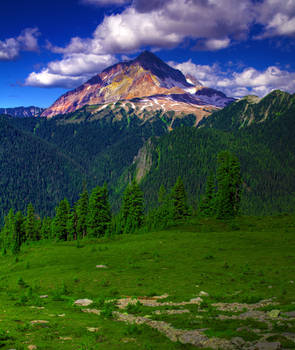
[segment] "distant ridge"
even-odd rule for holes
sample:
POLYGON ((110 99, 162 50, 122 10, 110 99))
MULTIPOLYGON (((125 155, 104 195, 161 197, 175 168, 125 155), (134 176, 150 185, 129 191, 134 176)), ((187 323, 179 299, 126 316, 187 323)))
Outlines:
POLYGON ((35 117, 40 116, 45 109, 40 107, 32 106, 26 107, 20 106, 22 107, 6 108, 0 108, 0 114, 6 114, 15 117, 23 118, 28 117, 35 117))

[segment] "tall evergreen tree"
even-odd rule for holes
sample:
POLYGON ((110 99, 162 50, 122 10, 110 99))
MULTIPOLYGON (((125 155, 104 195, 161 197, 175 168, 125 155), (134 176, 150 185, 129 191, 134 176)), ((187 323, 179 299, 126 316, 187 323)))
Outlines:
POLYGON ((107 186, 105 185, 102 187, 98 186, 93 189, 90 196, 89 200, 89 204, 87 222, 87 234, 91 237, 99 237, 105 235, 110 230, 111 222, 111 214, 109 202, 108 197, 108 193, 107 186))
POLYGON ((52 236, 51 227, 51 223, 52 219, 49 217, 44 217, 42 221, 41 230, 41 238, 44 239, 50 239, 52 236))
POLYGON ((159 190, 158 197, 158 207, 155 208, 149 211, 147 218, 147 224, 149 229, 162 229, 168 226, 171 221, 172 217, 171 199, 164 186, 165 185, 161 185, 159 190))
POLYGON ((241 184, 240 163, 235 155, 228 151, 223 151, 218 154, 217 163, 217 174, 218 190, 216 198, 216 216, 220 219, 224 219, 231 218, 235 216, 239 213, 241 197, 241 184))
POLYGON ((144 205, 143 197, 143 193, 138 185, 134 179, 131 183, 127 185, 123 195, 121 213, 121 222, 122 232, 127 233, 132 233, 137 229, 142 226, 144 218, 144 212, 143 203, 144 205))
POLYGON ((13 238, 15 223, 15 217, 14 210, 11 208, 6 216, 5 215, 4 222, 4 226, 1 231, 2 242, 2 246, 3 254, 6 254, 7 250, 11 249, 11 247, 13 243, 13 238))
POLYGON ((80 197, 75 206, 77 224, 76 222, 76 231, 77 235, 76 239, 80 239, 86 236, 87 232, 87 220, 88 212, 89 198, 88 193, 86 187, 83 192, 80 196, 80 197))
POLYGON ((68 233, 67 228, 70 212, 70 207, 69 203, 67 199, 65 199, 61 201, 59 205, 56 209, 56 215, 54 221, 54 226, 53 224, 54 230, 55 238, 59 240, 67 240, 68 236, 68 233))
POLYGON ((76 240, 77 238, 77 217, 76 212, 73 208, 72 210, 70 210, 67 223, 67 231, 68 235, 67 239, 70 240, 76 240))
POLYGON ((22 244, 25 240, 25 234, 24 219, 22 213, 19 211, 18 211, 15 216, 14 225, 12 233, 12 239, 11 250, 13 254, 17 254, 20 250, 20 248, 22 244))
POLYGON ((167 197, 167 192, 165 187, 162 183, 159 189, 158 196, 158 201, 159 205, 161 205, 166 201, 167 197))
POLYGON ((25 224, 24 222, 25 228, 26 239, 29 240, 33 241, 37 240, 37 236, 38 236, 36 224, 35 211, 33 206, 30 202, 27 208, 27 214, 25 218, 25 224))
POLYGON ((216 197, 215 180, 213 174, 210 174, 207 179, 206 186, 205 194, 202 196, 199 207, 199 214, 204 217, 213 217, 215 214, 215 203, 216 197))
POLYGON ((189 209, 187 203, 187 197, 183 183, 181 177, 178 177, 178 178, 172 190, 172 196, 171 194, 172 202, 172 216, 173 220, 178 221, 184 220, 189 214, 189 209))

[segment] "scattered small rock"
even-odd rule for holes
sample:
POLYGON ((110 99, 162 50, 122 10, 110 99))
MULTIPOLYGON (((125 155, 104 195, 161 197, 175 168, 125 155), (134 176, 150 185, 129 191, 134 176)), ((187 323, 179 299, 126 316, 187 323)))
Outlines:
POLYGON ((293 318, 294 317, 295 319, 295 311, 292 311, 288 312, 284 312, 284 314, 285 316, 293 318))
POLYGON ((245 343, 244 339, 240 337, 235 337, 231 339, 232 344, 233 344, 239 348, 241 348, 245 343))
POLYGON ((121 342, 125 343, 136 342, 136 339, 134 338, 123 338, 122 337, 121 342))
POLYGON ((277 318, 280 314, 280 310, 277 310, 275 309, 270 311, 266 314, 270 317, 273 318, 277 318))
POLYGON ((98 315, 100 315, 100 313, 101 311, 97 309, 82 309, 82 312, 91 313, 98 315))
POLYGON ((32 320, 31 323, 32 325, 37 324, 46 324, 50 322, 46 320, 32 320))
POLYGON ((166 293, 165 294, 158 296, 154 296, 154 298, 158 300, 159 299, 165 299, 170 295, 166 293))
POLYGON ((89 299, 79 299, 75 301, 74 304, 80 306, 87 306, 93 303, 93 301, 89 299))
POLYGON ((195 298, 192 298, 189 303, 188 301, 186 304, 199 304, 203 302, 203 299, 199 297, 195 298))
POLYGON ((40 298, 44 299, 42 298, 48 298, 48 295, 40 295, 40 298))
POLYGON ((37 346, 35 345, 29 345, 28 348, 29 350, 33 350, 37 349, 37 346))
POLYGON ((270 286, 267 287, 270 289, 274 288, 270 285, 270 286))
POLYGON ((99 330, 99 328, 91 327, 87 327, 87 330, 90 332, 98 332, 99 330))
POLYGON ((179 314, 190 313, 190 311, 186 309, 179 310, 175 310, 171 309, 173 310, 157 310, 153 313, 157 315, 166 314, 171 315, 175 314, 179 314))
POLYGON ((209 296, 209 294, 208 293, 204 291, 200 291, 199 295, 200 297, 203 296, 209 296))
POLYGON ((100 268, 104 269, 109 268, 105 265, 96 265, 96 268, 100 268))
POLYGON ((65 317, 65 316, 64 312, 63 314, 59 314, 58 317, 65 317))
POLYGON ((38 310, 45 309, 45 307, 31 306, 30 307, 30 308, 35 309, 40 309, 38 310))
POLYGON ((72 340, 72 337, 59 337, 60 340, 72 340))
POLYGON ((222 302, 212 304, 212 306, 216 307, 217 309, 221 311, 225 311, 236 312, 246 310, 253 310, 261 308, 266 306, 279 304, 277 302, 273 302, 272 298, 267 300, 262 300, 259 302, 254 304, 238 303, 220 303, 222 302))
POLYGON ((291 284, 294 284, 294 281, 292 280, 288 282, 291 284))
POLYGON ((256 343, 253 349, 258 350, 274 350, 281 349, 281 344, 278 342, 260 342, 256 343))

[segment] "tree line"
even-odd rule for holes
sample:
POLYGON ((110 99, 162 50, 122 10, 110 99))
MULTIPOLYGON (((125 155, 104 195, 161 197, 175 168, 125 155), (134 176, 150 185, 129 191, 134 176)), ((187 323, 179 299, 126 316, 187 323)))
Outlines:
MULTIPOLYGON (((40 218, 36 213, 32 203, 28 205, 25 213, 11 209, 5 217, 4 224, 0 234, 0 243, 3 254, 10 252, 16 255, 24 243, 41 240, 79 241, 86 238, 96 238, 118 234, 134 233, 143 227, 148 230, 165 228, 170 225, 184 222, 195 212, 188 204, 186 191, 182 180, 180 176, 169 192, 161 184, 158 196, 158 205, 145 214, 143 192, 134 179, 127 186, 124 192, 119 213, 115 215, 112 214, 109 199, 107 185, 94 187, 90 194, 85 187, 77 202, 72 207, 67 199, 62 200, 55 209, 56 216, 40 218)), ((204 217, 215 217, 219 219, 229 219, 239 214, 239 206, 241 198, 241 184, 240 165, 236 156, 228 151, 218 153, 216 176, 210 175, 207 179, 206 191, 201 199, 198 207, 197 214, 204 217)))

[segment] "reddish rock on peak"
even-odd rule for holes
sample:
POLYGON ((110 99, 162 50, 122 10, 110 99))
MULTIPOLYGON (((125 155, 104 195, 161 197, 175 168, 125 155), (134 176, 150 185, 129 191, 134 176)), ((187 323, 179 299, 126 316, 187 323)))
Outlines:
POLYGON ((50 107, 43 112, 41 116, 50 117, 61 114, 72 112, 86 105, 94 105, 115 102, 121 100, 130 100, 136 98, 150 98, 153 96, 169 97, 169 101, 173 100, 173 96, 180 95, 188 95, 185 100, 190 100, 189 104, 196 105, 207 105, 207 100, 205 104, 200 97, 194 94, 202 87, 200 83, 192 79, 186 79, 182 72, 169 66, 152 53, 145 51, 135 59, 130 61, 118 63, 106 69, 89 80, 79 87, 63 95, 50 107))

